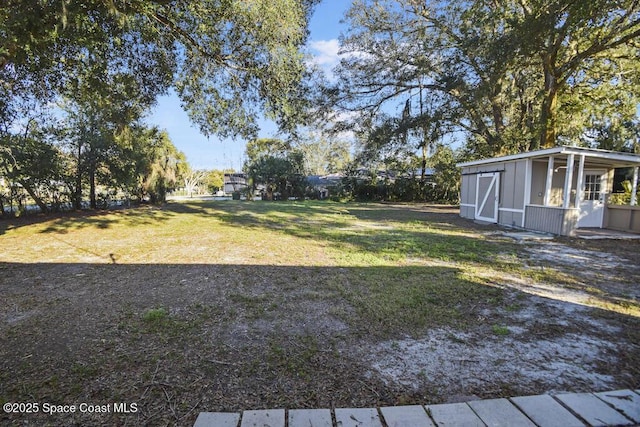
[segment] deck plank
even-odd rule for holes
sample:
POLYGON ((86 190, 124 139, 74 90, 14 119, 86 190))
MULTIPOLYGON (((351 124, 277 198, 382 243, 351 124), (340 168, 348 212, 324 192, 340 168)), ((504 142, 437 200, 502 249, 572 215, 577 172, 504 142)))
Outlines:
POLYGON ((453 403, 449 404, 444 404, 430 405, 426 407, 436 423, 440 427, 452 426, 459 427, 484 427, 485 425, 482 421, 466 403, 453 403))
POLYGON ((590 393, 570 393, 554 396, 565 405, 577 414, 593 427, 600 427, 610 425, 631 425, 632 421, 627 418, 594 395, 590 393))
POLYGON ((497 399, 491 399, 487 400, 471 401, 467 403, 471 408, 488 427, 536 427, 534 423, 530 420, 515 406, 509 400, 502 398, 497 399))
POLYGON ((339 409, 335 409, 336 422, 338 427, 382 427, 382 423, 379 417, 377 410, 374 408, 341 408, 339 409))
POLYGON ((640 423, 640 396, 634 393, 630 390, 618 390, 616 391, 593 393, 599 398, 612 406, 624 415, 632 420, 636 423, 640 423))
POLYGON ((383 418, 388 427, 435 427, 424 408, 419 405, 410 405, 406 406, 384 407, 380 408, 383 418))
POLYGON ((535 396, 514 397, 510 399, 515 405, 540 427, 584 427, 585 424, 578 419, 559 403, 549 395, 539 395, 535 396))
POLYGON ((241 427, 285 427, 285 409, 273 409, 271 410, 258 410, 244 411, 242 415, 242 420, 241 427))
POLYGON ((237 427, 239 423, 240 419, 240 413, 221 413, 205 412, 201 412, 198 416, 195 423, 193 427, 237 427))
POLYGON ((298 409, 294 410, 289 410, 288 423, 288 427, 332 427, 332 422, 331 411, 328 409, 298 409))

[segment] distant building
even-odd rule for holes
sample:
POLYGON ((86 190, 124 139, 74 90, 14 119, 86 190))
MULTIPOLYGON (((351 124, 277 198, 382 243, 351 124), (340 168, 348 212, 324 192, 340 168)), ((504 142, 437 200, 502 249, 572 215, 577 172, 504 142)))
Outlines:
POLYGON ((235 192, 242 192, 248 187, 246 174, 242 173, 224 173, 224 186, 223 190, 225 194, 231 194, 235 192))
POLYGON ((329 174, 327 175, 310 175, 306 177, 308 187, 312 189, 315 192, 318 199, 324 199, 329 197, 329 187, 336 186, 340 183, 344 176, 341 174, 329 174))

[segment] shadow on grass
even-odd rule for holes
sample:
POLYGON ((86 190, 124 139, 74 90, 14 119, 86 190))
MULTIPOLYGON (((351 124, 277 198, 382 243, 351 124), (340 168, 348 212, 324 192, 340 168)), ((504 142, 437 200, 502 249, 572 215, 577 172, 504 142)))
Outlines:
MULTIPOLYGON (((421 336, 434 327, 460 332, 486 322, 488 332, 497 324, 508 324, 509 301, 504 299, 509 291, 465 279, 455 267, 319 267, 198 264, 153 264, 125 265, 41 263, 0 263, 0 402, 45 401, 66 404, 89 401, 96 404, 125 401, 139 404, 136 414, 84 414, 49 416, 42 414, 18 418, 1 413, 0 421, 28 420, 35 423, 94 425, 192 424, 199 411, 228 411, 274 407, 362 407, 431 402, 444 398, 430 388, 428 377, 420 390, 394 386, 376 375, 364 359, 370 346, 385 340, 421 336)), ((612 350, 621 362, 608 370, 638 378, 639 351, 612 350)), ((611 312, 595 310, 609 320, 627 326, 630 340, 640 339, 638 319, 611 312)), ((488 396, 485 389, 465 389, 458 392, 488 396)), ((561 317, 566 329, 577 328, 572 318, 561 317)), ((519 392, 518 385, 509 384, 509 392, 519 392)), ((499 386, 488 395, 500 396, 499 386)), ((539 392, 554 385, 544 384, 539 392)))
MULTIPOLYGON (((264 202, 239 202, 231 204, 187 204, 193 208, 209 210, 210 214, 227 225, 249 229, 266 229, 305 239, 317 239, 329 242, 338 250, 352 254, 369 254, 391 262, 413 257, 432 258, 447 261, 468 261, 494 265, 496 253, 515 247, 515 243, 507 242, 496 243, 487 240, 480 234, 465 228, 457 223, 463 222, 451 207, 423 207, 425 206, 319 202, 305 202, 274 203, 264 202)), ((496 230, 494 226, 473 226, 485 230, 496 230)))
POLYGON ((161 207, 146 206, 130 209, 111 211, 89 211, 65 213, 57 216, 43 216, 5 221, 0 233, 9 229, 41 223, 48 224, 39 232, 64 234, 72 230, 96 228, 107 229, 116 226, 131 227, 165 223, 181 215, 189 215, 210 219, 235 228, 251 230, 269 230, 304 239, 319 239, 331 243, 336 249, 375 255, 393 261, 415 255, 446 260, 485 260, 493 246, 474 233, 465 233, 463 229, 453 224, 452 220, 458 219, 451 207, 419 207, 408 205, 362 204, 358 203, 346 204, 323 201, 288 202, 202 201, 182 201, 169 203, 161 207))
MULTIPOLYGON (((305 317, 305 310, 301 309, 307 302, 318 303, 327 316, 333 316, 364 334, 386 338, 397 333, 420 333, 424 328, 451 323, 463 325, 470 308, 498 299, 504 290, 462 278, 459 269, 448 267, 406 267, 386 266, 364 267, 320 267, 206 264, 110 264, 58 263, 0 263, 0 293, 9 299, 13 296, 27 295, 47 306, 49 302, 75 310, 79 309, 83 315, 94 316, 103 311, 106 316, 114 303, 117 307, 128 306, 141 310, 147 307, 164 306, 177 309, 199 303, 234 311, 256 319, 267 313, 274 314, 283 310, 296 312, 305 317)), ((67 316, 66 310, 58 314, 67 316)))
MULTIPOLYGON (((190 408, 229 410, 275 406, 313 407, 394 402, 397 393, 380 379, 369 377, 359 358, 362 342, 369 343, 399 335, 417 335, 431 327, 444 326, 463 329, 488 299, 499 301, 502 290, 476 284, 459 278, 456 268, 414 268, 382 267, 360 268, 199 264, 129 265, 42 263, 0 263, 0 399, 4 402, 30 398, 65 403, 90 401, 102 404, 113 401, 139 402, 140 412, 134 415, 79 415, 78 425, 157 424, 151 417, 161 415, 162 424, 192 422, 190 408), (184 402, 184 406, 172 407, 173 399, 184 402)), ((68 417, 45 419, 48 423, 73 424, 68 417)))
POLYGON ((92 210, 74 211, 58 213, 30 215, 17 218, 0 219, 0 236, 10 230, 41 224, 48 224, 39 232, 44 233, 65 233, 69 231, 86 228, 107 229, 119 224, 130 226, 158 223, 168 220, 178 212, 163 207, 149 206, 143 206, 132 208, 121 208, 110 210, 92 210))
MULTIPOLYGON (((234 216, 234 222, 239 225, 257 224, 256 216, 280 211, 303 215, 304 205, 298 206, 286 203, 279 204, 254 202, 218 201, 188 201, 170 202, 163 205, 145 205, 128 208, 121 207, 105 210, 85 210, 28 215, 16 218, 0 218, 0 236, 9 230, 40 224, 49 223, 41 232, 46 233, 64 233, 70 230, 88 228, 107 229, 115 225, 138 226, 164 222, 180 214, 188 214, 209 217, 217 215, 224 219, 225 212, 229 211, 227 220, 234 216), (255 213, 250 216, 249 212, 255 213)), ((330 207, 326 212, 333 212, 330 207)))
MULTIPOLYGON (((554 268, 529 268, 522 265, 523 258, 518 255, 518 244, 510 240, 487 236, 486 232, 496 230, 496 226, 481 226, 460 218, 455 209, 448 206, 404 205, 351 203, 347 204, 324 201, 286 202, 203 201, 189 200, 156 207, 146 206, 135 209, 67 214, 51 218, 39 229, 39 233, 48 233, 62 244, 72 247, 78 252, 108 260, 114 263, 127 257, 108 251, 100 255, 89 246, 78 245, 73 241, 66 241, 62 234, 81 229, 88 229, 90 233, 79 237, 91 240, 94 235, 91 231, 116 227, 124 233, 145 233, 145 225, 168 225, 161 241, 150 242, 150 246, 164 245, 169 237, 182 237, 188 246, 197 240, 197 234, 204 230, 214 230, 222 225, 220 234, 234 237, 254 235, 253 231, 270 231, 266 234, 255 233, 256 239, 278 239, 278 234, 321 243, 332 263, 349 266, 403 265, 440 265, 463 268, 471 276, 481 277, 478 270, 483 270, 485 283, 493 283, 492 274, 502 274, 497 283, 509 276, 524 278, 545 288, 549 284, 560 284, 558 291, 565 285, 613 304, 630 304, 631 308, 635 307, 628 294, 611 296, 554 268), (231 226, 237 234, 229 233, 231 226)), ((207 249, 217 242, 212 240, 200 245, 207 249)), ((534 293, 540 290, 534 286, 529 286, 534 293)), ((283 250, 281 256, 287 257, 287 251, 283 250)), ((29 225, 28 220, 18 224, 29 225)))

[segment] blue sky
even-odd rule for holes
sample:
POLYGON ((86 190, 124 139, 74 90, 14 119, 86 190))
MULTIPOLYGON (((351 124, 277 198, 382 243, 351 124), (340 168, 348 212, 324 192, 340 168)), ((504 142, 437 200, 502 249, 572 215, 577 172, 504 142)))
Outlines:
MULTIPOLYGON (((197 128, 191 124, 186 114, 180 106, 180 102, 174 92, 160 98, 156 107, 147 120, 150 125, 154 125, 167 130, 172 141, 179 150, 185 153, 192 168, 197 169, 215 169, 232 168, 239 170, 242 166, 246 140, 240 140, 222 139, 216 136, 208 138, 201 134, 197 128)), ((315 62, 325 69, 331 69, 337 62, 338 38, 343 28, 340 23, 346 10, 351 2, 347 0, 323 0, 316 8, 310 23, 310 35, 308 43, 308 50, 313 56, 315 62)), ((278 130, 274 124, 266 121, 260 121, 261 129, 258 137, 269 137, 276 136, 278 130)))

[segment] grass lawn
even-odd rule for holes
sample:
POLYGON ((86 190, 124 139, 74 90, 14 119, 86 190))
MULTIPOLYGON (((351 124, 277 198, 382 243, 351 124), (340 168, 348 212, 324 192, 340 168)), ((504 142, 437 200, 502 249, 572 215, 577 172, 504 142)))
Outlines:
POLYGON ((523 367, 489 356, 497 347, 518 349, 545 341, 547 347, 535 347, 547 362, 555 348, 589 333, 594 355, 587 367, 599 376, 591 378, 575 372, 565 379, 577 390, 601 385, 638 387, 640 352, 637 255, 640 243, 594 242, 595 248, 559 239, 553 248, 571 248, 586 257, 596 249, 630 261, 628 266, 610 270, 602 267, 597 280, 586 280, 579 266, 540 261, 531 247, 500 236, 494 226, 482 226, 459 218, 455 209, 422 205, 346 204, 326 202, 216 202, 192 201, 126 210, 0 221, 0 402, 36 402, 60 405, 136 403, 135 414, 100 413, 0 415, 1 423, 120 425, 191 425, 200 411, 233 411, 263 408, 333 407, 442 402, 456 395, 497 396, 549 391, 561 384, 545 377, 530 375, 517 381, 510 375, 523 367), (505 369, 500 379, 475 373, 469 381, 455 384, 425 363, 446 356, 471 350, 491 369, 505 369), (396 376, 387 367, 405 364, 419 367, 396 376), (402 359, 419 347, 419 361, 402 359))

